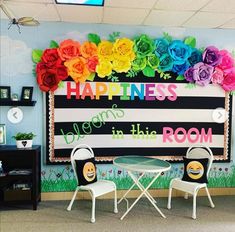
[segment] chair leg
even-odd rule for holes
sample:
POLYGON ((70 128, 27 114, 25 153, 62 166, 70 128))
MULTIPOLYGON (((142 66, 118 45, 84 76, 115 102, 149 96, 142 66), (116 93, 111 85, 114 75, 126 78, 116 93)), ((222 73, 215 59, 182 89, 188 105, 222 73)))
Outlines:
POLYGON ((68 207, 67 208, 68 211, 71 211, 72 206, 76 197, 78 190, 79 189, 76 189, 72 198, 68 207))
POLYGON ((213 209, 215 206, 211 198, 209 191, 207 187, 205 187, 206 192, 211 206, 213 209))
POLYGON ((189 195, 190 194, 186 193, 184 195, 184 199, 188 199, 189 195))
POLYGON ((95 221, 95 200, 96 200, 94 196, 92 194, 92 211, 91 222, 94 223, 95 221))
POLYGON ((114 213, 118 213, 117 202, 117 192, 115 188, 114 195, 114 213))
POLYGON ((195 219, 196 219, 196 202, 197 192, 194 192, 193 197, 193 209, 192 218, 195 219))
POLYGON ((171 202, 172 192, 172 188, 171 187, 169 188, 168 201, 167 208, 170 209, 171 209, 171 202))

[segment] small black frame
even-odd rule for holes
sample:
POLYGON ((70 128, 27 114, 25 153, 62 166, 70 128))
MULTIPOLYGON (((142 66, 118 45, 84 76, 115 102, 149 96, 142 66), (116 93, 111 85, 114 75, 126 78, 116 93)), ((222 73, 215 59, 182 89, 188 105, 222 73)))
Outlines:
POLYGON ((1 101, 10 100, 11 98, 11 90, 10 86, 0 86, 0 99, 1 101))
POLYGON ((21 100, 24 101, 32 101, 33 89, 33 87, 25 86, 23 88, 22 86, 21 100))

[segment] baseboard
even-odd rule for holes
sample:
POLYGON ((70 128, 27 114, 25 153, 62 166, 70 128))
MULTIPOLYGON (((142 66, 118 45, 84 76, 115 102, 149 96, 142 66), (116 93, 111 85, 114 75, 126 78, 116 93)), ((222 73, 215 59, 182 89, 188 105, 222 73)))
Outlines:
MULTIPOLYGON (((72 196, 73 196, 73 192, 48 192, 46 193, 42 193, 41 196, 42 201, 57 200, 71 200, 72 196)), ((209 191, 212 196, 225 195, 235 195, 235 188, 210 188, 209 191)), ((156 190, 149 190, 150 194, 154 197, 167 197, 168 195, 168 189, 158 189, 156 190)), ((90 199, 90 194, 86 191, 79 191, 77 195, 76 199, 90 199)), ((135 198, 139 196, 140 192, 139 190, 133 190, 128 194, 128 198, 135 198)), ((179 197, 184 195, 184 193, 180 191, 176 190, 173 190, 173 192, 172 196, 175 197, 179 197)), ((113 198, 113 194, 106 194, 99 198, 102 199, 108 199, 113 198)), ((118 198, 122 197, 126 191, 127 190, 118 190, 117 193, 118 198)), ((199 191, 198 195, 200 196, 204 196, 207 194, 206 193, 203 189, 199 191)))

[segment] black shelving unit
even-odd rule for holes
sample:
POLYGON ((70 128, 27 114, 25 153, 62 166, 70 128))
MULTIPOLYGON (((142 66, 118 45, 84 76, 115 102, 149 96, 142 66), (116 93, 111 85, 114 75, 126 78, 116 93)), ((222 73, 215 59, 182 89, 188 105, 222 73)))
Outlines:
POLYGON ((35 144, 32 148, 22 149, 17 149, 16 146, 10 145, 4 145, 0 147, 0 160, 2 161, 4 173, 4 176, 0 176, 0 205, 31 204, 36 211, 38 203, 41 199, 41 146, 35 144), (14 189, 13 185, 18 183, 25 183, 31 186, 27 189, 14 189), (11 174, 11 170, 31 170, 26 174, 11 174))
POLYGON ((34 106, 36 103, 36 101, 23 101, 19 100, 21 101, 4 100, 0 100, 0 106, 34 106))

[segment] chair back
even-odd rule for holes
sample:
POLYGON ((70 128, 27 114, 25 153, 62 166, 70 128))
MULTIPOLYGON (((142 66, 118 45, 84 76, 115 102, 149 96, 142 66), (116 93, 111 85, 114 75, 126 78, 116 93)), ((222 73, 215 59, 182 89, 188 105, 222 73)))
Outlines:
POLYGON ((210 148, 206 146, 202 145, 195 145, 193 146, 188 148, 186 155, 187 158, 196 158, 200 159, 203 158, 207 158, 208 160, 207 173, 207 177, 208 177, 210 169, 211 169, 212 164, 214 157, 213 159, 213 154, 210 148))
POLYGON ((75 146, 72 151, 71 154, 70 159, 71 157, 71 161, 72 167, 78 184, 78 178, 76 170, 76 160, 83 160, 87 159, 92 158, 94 157, 94 153, 91 147, 85 144, 80 144, 76 146, 75 146))

